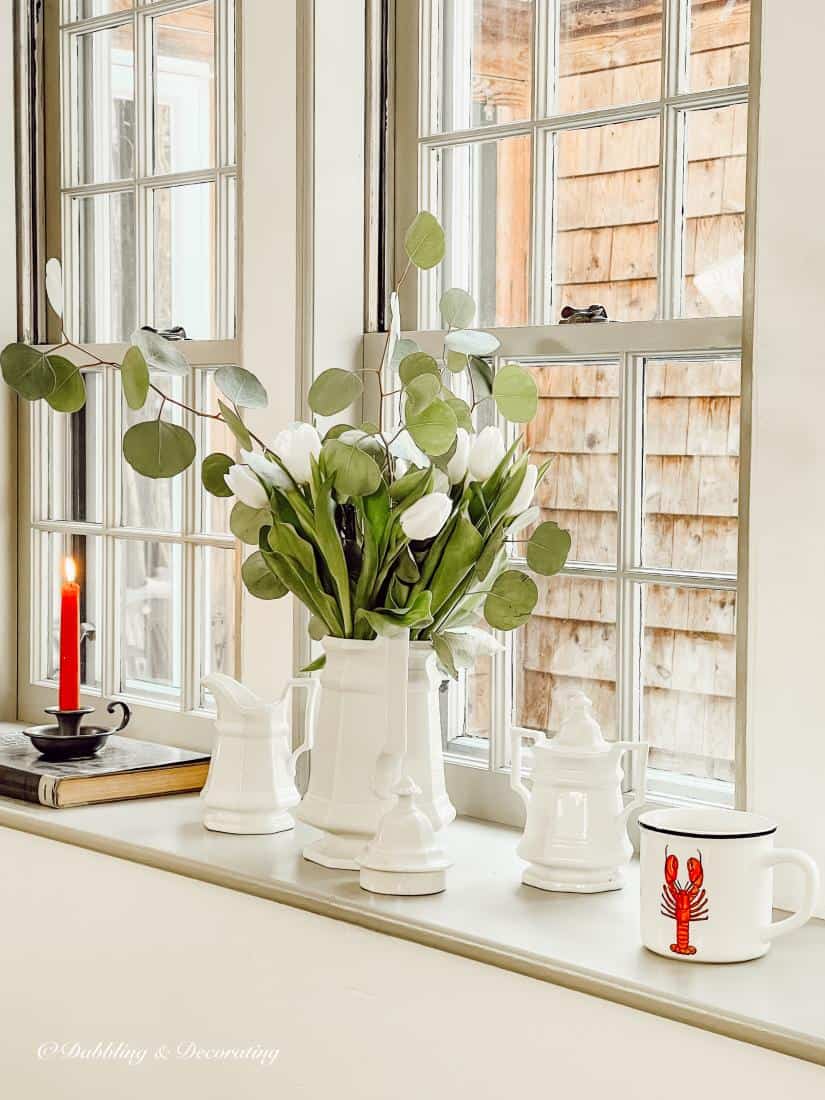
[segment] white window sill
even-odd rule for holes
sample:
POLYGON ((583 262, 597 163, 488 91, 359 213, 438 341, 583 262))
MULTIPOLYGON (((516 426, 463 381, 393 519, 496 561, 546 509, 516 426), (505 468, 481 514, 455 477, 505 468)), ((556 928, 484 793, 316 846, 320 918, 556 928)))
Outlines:
POLYGON ((505 826, 460 817, 448 830, 448 845, 453 861, 445 894, 419 898, 386 898, 361 891, 354 873, 326 870, 301 859, 301 844, 318 834, 306 825, 274 836, 240 837, 207 832, 201 825, 198 797, 179 796, 57 811, 0 798, 0 824, 206 881, 437 948, 825 1065, 825 921, 815 921, 775 945, 767 957, 750 963, 723 966, 689 965, 651 955, 639 944, 637 911, 638 867, 633 865, 624 891, 588 896, 546 893, 520 884, 521 864, 515 853, 518 832, 505 826))

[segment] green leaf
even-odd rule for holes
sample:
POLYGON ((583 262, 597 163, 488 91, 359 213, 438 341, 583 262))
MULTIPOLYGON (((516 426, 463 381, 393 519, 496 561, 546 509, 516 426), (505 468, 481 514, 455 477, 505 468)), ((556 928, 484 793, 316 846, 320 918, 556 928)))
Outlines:
POLYGON ((472 297, 465 290, 458 288, 453 288, 445 291, 441 298, 440 309, 444 325, 453 329, 464 329, 471 324, 477 308, 472 297))
POLYGON ((260 599, 269 600, 281 598, 288 593, 288 588, 280 580, 270 568, 260 551, 256 551, 243 561, 241 572, 242 581, 250 594, 260 599))
POLYGON ((396 577, 405 584, 410 585, 416 584, 420 578, 420 570, 409 548, 407 546, 396 564, 396 577))
POLYGON ((139 347, 132 346, 127 351, 122 362, 120 376, 125 399, 129 408, 133 410, 141 409, 145 404, 149 389, 150 379, 148 365, 139 347))
POLYGON ((326 662, 326 655, 322 654, 311 662, 301 668, 301 673, 310 673, 324 669, 326 662))
POLYGON ((448 350, 446 358, 446 365, 449 371, 456 374, 464 371, 468 365, 468 357, 462 353, 448 350))
POLYGON ((323 438, 323 443, 340 437, 344 432, 349 431, 356 430, 354 425, 347 423, 340 423, 332 426, 326 433, 323 438))
POLYGON ((436 399, 442 389, 440 378, 430 373, 425 373, 413 378, 405 387, 404 391, 406 399, 405 408, 405 414, 406 418, 420 414, 436 399))
POLYGON ((185 470, 194 460, 196 449, 195 441, 189 431, 181 426, 156 419, 139 423, 128 429, 123 438, 122 444, 123 454, 127 461, 136 471, 144 476, 155 479, 173 477, 185 470))
POLYGON ((363 391, 363 385, 360 375, 351 371, 335 368, 331 368, 321 373, 313 382, 308 392, 308 403, 313 412, 320 415, 333 415, 343 410, 359 399, 363 391))
POLYGON ((5 347, 0 355, 0 367, 5 383, 27 401, 34 401, 47 397, 54 388, 56 380, 55 371, 46 354, 23 343, 14 343, 5 347))
POLYGON ((86 389, 84 380, 79 367, 68 359, 62 356, 50 355, 49 360, 55 374, 55 386, 46 399, 49 405, 57 411, 67 413, 75 413, 84 406, 86 399, 86 389))
POLYGON ((336 492, 343 496, 368 496, 377 490, 381 482, 381 471, 373 458, 358 446, 345 443, 338 439, 333 439, 323 444, 322 453, 327 471, 333 478, 336 492))
POLYGON ((143 355, 148 367, 166 374, 184 376, 189 373, 189 364, 178 346, 178 342, 171 341, 156 333, 143 329, 139 329, 132 333, 131 343, 139 348, 143 355))
POLYGON ((247 450, 252 450, 252 440, 248 430, 238 414, 227 406, 225 403, 219 400, 218 405, 223 419, 229 429, 235 437, 242 449, 247 450))
POLYGON ((394 346, 390 360, 390 369, 397 371, 400 367, 401 362, 410 355, 420 351, 419 346, 415 341, 405 338, 397 340, 394 346))
POLYGON ((500 341, 492 334, 478 330, 463 329, 448 333, 445 338, 445 346, 451 351, 457 352, 470 356, 487 356, 493 354, 500 345, 500 341))
POLYGON ((389 487, 389 497, 396 502, 401 502, 410 494, 422 487, 423 483, 431 477, 431 470, 427 467, 420 469, 412 469, 397 480, 389 487))
POLYGON ((306 576, 307 581, 320 590, 322 587, 317 568, 314 550, 310 542, 300 536, 292 525, 279 523, 271 527, 268 534, 268 543, 272 550, 281 555, 292 559, 300 568, 306 576))
POLYGON ((239 540, 249 545, 257 545, 259 541, 258 535, 261 528, 271 522, 271 513, 266 509, 255 509, 245 504, 241 501, 237 501, 232 508, 230 515, 230 530, 239 540))
POLYGON ((571 535, 552 521, 545 521, 539 525, 528 540, 526 554, 528 565, 537 573, 547 576, 556 575, 565 564, 571 547, 571 535))
POLYGON ((507 419, 516 423, 528 423, 536 414, 538 406, 538 388, 531 372, 516 364, 508 364, 496 373, 493 384, 493 396, 500 413, 507 419))
POLYGON ((268 403, 267 391, 255 375, 251 372, 239 366, 229 365, 220 367, 215 373, 214 381, 219 390, 237 407, 252 408, 265 408, 268 403))
POLYGON ((207 456, 203 461, 201 467, 201 478, 204 488, 211 494, 217 497, 229 497, 234 494, 225 481, 225 476, 234 463, 231 457, 223 453, 216 452, 207 456))
POLYGON ((468 361, 470 373, 477 399, 492 395, 493 377, 493 369, 490 363, 483 359, 476 356, 470 356, 468 361))
POLYGON ((409 606, 399 609, 383 607, 372 610, 360 608, 356 613, 356 623, 367 623, 379 636, 392 637, 400 633, 403 629, 426 626, 433 620, 430 611, 431 597, 429 590, 418 594, 409 606))
POLYGON ((502 479, 500 487, 496 492, 491 515, 491 521, 494 525, 502 518, 509 514, 511 506, 521 488, 526 475, 529 458, 529 454, 524 454, 511 468, 502 479))
POLYGON ((502 518, 487 537, 483 550, 476 563, 476 576, 482 581, 487 578, 500 551, 504 545, 506 520, 502 518))
POLYGON ((415 378, 423 374, 431 374, 440 379, 440 373, 438 365, 435 359, 427 353, 417 351, 406 356, 399 365, 398 372, 402 383, 407 385, 415 378))
POLYGON ((323 620, 318 615, 311 615, 308 625, 308 632, 312 640, 316 641, 320 641, 329 634, 327 627, 323 620))
POLYGON ((439 664, 445 673, 454 680, 458 680, 458 671, 455 664, 449 643, 443 634, 434 634, 431 639, 434 651, 439 664))
POLYGON ((405 251, 411 262, 420 269, 429 269, 441 262, 445 254, 445 239, 443 230, 437 219, 428 211, 420 211, 407 230, 404 241, 405 251))
POLYGON ((473 432, 473 425, 471 411, 467 403, 460 398, 452 396, 445 399, 446 403, 453 411, 456 417, 457 426, 471 433, 473 432))
POLYGON ((412 415, 406 414, 406 427, 415 444, 428 455, 435 456, 442 454, 449 449, 456 437, 457 422, 455 413, 446 402, 439 399, 432 401, 422 412, 412 415))
POLYGON ((466 511, 459 515, 436 570, 429 583, 432 599, 433 614, 436 616, 467 575, 474 567, 482 551, 483 543, 482 537, 467 516, 466 511))
POLYGON ((534 581, 525 573, 515 570, 507 570, 497 578, 486 598, 484 605, 484 614, 487 622, 492 628, 508 631, 524 625, 529 619, 538 599, 538 591, 534 581))
POLYGON ((317 542, 324 562, 334 585, 338 599, 344 636, 351 636, 353 623, 351 597, 349 585, 349 571, 335 520, 335 504, 332 498, 332 478, 321 480, 315 499, 315 526, 317 542))

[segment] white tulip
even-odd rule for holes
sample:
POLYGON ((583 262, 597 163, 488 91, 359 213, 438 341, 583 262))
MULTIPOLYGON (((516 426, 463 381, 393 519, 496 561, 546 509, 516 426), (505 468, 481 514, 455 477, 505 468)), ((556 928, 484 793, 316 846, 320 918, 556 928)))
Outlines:
POLYGON ((464 428, 458 428, 456 435, 456 447, 454 453, 447 466, 447 475, 451 484, 458 484, 463 482, 467 473, 470 450, 470 435, 464 428))
POLYGON ((470 448, 469 461, 469 472, 471 480, 479 482, 484 481, 491 476, 505 455, 504 441, 500 429, 494 426, 487 426, 475 437, 470 448))
POLYGON ((276 487, 284 490, 293 488, 293 484, 287 473, 275 462, 258 453, 241 449, 241 457, 246 464, 264 483, 268 487, 276 487))
POLYGON ((259 509, 268 507, 269 501, 266 490, 256 476, 245 466, 236 464, 231 467, 224 477, 226 483, 238 500, 252 508, 259 509))
POLYGON ((297 483, 302 484, 309 482, 311 478, 311 456, 318 460, 321 450, 321 440, 315 428, 310 423, 296 422, 276 435, 272 449, 277 455, 292 477, 297 483))
POLYGON ((516 516, 529 508, 532 502, 537 480, 538 470, 535 465, 528 465, 525 472, 524 479, 516 496, 508 510, 508 515, 512 516, 516 516))
POLYGON ((342 432, 338 437, 340 441, 346 444, 357 446, 363 440, 369 438, 367 433, 360 429, 353 428, 342 432))
POLYGON ((449 493, 450 483, 448 477, 442 470, 436 467, 434 471, 433 492, 444 494, 449 493))
POLYGON ((448 519, 452 510, 452 501, 446 493, 433 492, 424 496, 404 511, 400 518, 400 524, 405 535, 411 540, 425 540, 436 536, 448 519))

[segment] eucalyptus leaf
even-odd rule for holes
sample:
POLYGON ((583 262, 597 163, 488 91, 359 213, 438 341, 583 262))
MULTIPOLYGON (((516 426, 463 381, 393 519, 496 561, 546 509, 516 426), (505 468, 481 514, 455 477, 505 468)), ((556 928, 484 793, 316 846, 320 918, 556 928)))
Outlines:
POLYGON ((333 477, 336 492, 345 496, 368 496, 377 490, 381 482, 381 471, 373 458, 358 446, 345 443, 338 438, 324 443, 322 452, 328 473, 333 477))
POLYGON ((501 342, 492 334, 478 330, 461 329, 448 333, 445 338, 445 345, 448 350, 461 353, 465 355, 486 356, 495 353, 501 342))
POLYGON ((184 376, 188 374, 190 369, 187 361, 175 342, 167 339, 157 333, 141 328, 132 333, 131 343, 140 349, 149 368, 166 374, 184 376))
POLYGON ((27 401, 34 401, 47 397, 54 388, 56 380, 55 371, 48 356, 43 352, 24 343, 13 343, 5 347, 0 355, 0 367, 5 383, 27 401))
POLYGON ((267 600, 278 599, 287 594, 288 589, 268 566, 263 555, 260 551, 256 551, 243 561, 241 572, 242 581, 250 594, 260 599, 267 600))
POLYGON ((64 309, 64 295, 61 261, 53 256, 47 262, 45 268, 45 277, 46 293, 49 304, 54 312, 62 321, 64 309))
POLYGON ((49 361, 55 374, 55 386, 46 398, 48 404, 57 411, 65 413, 73 413, 78 411, 84 406, 86 399, 86 387, 80 368, 68 359, 62 356, 50 355, 49 361))
POLYGON ((234 463, 232 457, 220 452, 216 452, 207 456, 203 461, 201 467, 201 480, 205 489, 214 496, 223 498, 232 496, 233 492, 225 482, 225 476, 234 463))
POLYGON ((408 420, 410 416, 415 416, 423 412, 438 396, 441 390, 441 382, 439 377, 429 373, 425 373, 414 377, 405 387, 404 391, 406 400, 405 407, 405 415, 408 420))
POLYGON ((493 384, 493 396, 500 413, 507 419, 516 423, 528 423, 536 414, 538 406, 538 388, 531 372, 516 364, 508 364, 496 373, 493 384))
POLYGON ((139 410, 144 406, 149 392, 150 379, 148 366, 141 350, 136 346, 131 346, 127 351, 122 362, 120 374, 124 396, 129 408, 133 410, 139 410))
POLYGON ((470 356, 468 362, 470 374, 475 391, 476 399, 492 395, 493 377, 493 369, 490 363, 477 356, 470 356))
POLYGON ((458 672, 448 640, 443 634, 434 634, 431 639, 433 647, 438 663, 445 674, 454 680, 458 680, 458 672))
POLYGON ((446 402, 455 414, 458 427, 462 428, 471 433, 473 432, 473 422, 470 408, 464 400, 454 396, 445 398, 446 402))
POLYGON ((448 350, 446 357, 446 365, 449 371, 456 374, 464 371, 468 365, 468 359, 466 355, 460 352, 448 350))
POLYGON ((404 247, 409 260, 420 269, 429 269, 441 262, 445 254, 445 242, 444 231, 436 218, 428 211, 420 211, 407 230, 404 240, 404 247))
POLYGON ((561 570, 566 562, 571 546, 571 538, 570 533, 562 529, 553 521, 545 521, 539 525, 528 540, 526 555, 528 565, 537 573, 547 576, 555 575, 561 570))
POLYGON ((419 346, 415 341, 405 338, 395 340, 393 348, 390 354, 390 370, 399 371, 401 362, 406 358, 420 350, 419 346))
POLYGON ((272 517, 268 509, 256 509, 249 506, 240 501, 236 501, 230 513, 230 530, 239 540, 249 545, 258 545, 259 540, 258 536, 261 528, 271 522, 272 517))
POLYGON ((308 402, 311 409, 317 414, 327 416, 336 414, 349 406, 359 399, 363 391, 363 385, 360 375, 351 371, 335 368, 331 368, 321 373, 313 382, 308 394, 308 402))
POLYGON ((440 379, 440 372, 436 359, 424 352, 416 351, 406 356, 399 365, 398 371, 401 382, 406 385, 419 376, 423 374, 433 375, 440 379))
POLYGON ((214 376, 214 381, 219 390, 237 407, 250 408, 265 408, 268 403, 268 397, 266 389, 253 373, 241 367, 233 365, 227 365, 218 368, 214 376))
POLYGON ((441 298, 440 309, 444 325, 453 329, 464 329, 471 324, 476 311, 476 305, 472 297, 465 290, 458 288, 452 288, 445 291, 441 298))
POLYGON ((495 629, 510 631, 525 624, 529 619, 538 599, 538 592, 535 582, 525 573, 515 570, 507 570, 499 575, 487 595, 484 605, 484 613, 487 623, 495 629))
POLYGON ((245 450, 252 450, 252 440, 248 430, 238 414, 223 402, 219 400, 218 405, 224 421, 238 442, 241 448, 245 450))
POLYGON ((310 638, 314 641, 321 641, 328 633, 327 627, 323 620, 318 615, 311 615, 308 624, 308 631, 310 638))
POLYGON ((185 470, 194 460, 196 449, 195 441, 189 431, 181 426, 156 419, 139 423, 128 429, 123 438, 122 445, 124 457, 136 471, 146 477, 157 479, 173 477, 185 470))
POLYGON ((326 433, 323 438, 323 442, 339 438, 343 434, 348 431, 356 430, 354 425, 346 423, 340 423, 332 426, 326 433))
POLYGON ((406 427, 415 444, 428 455, 437 456, 447 451, 452 445, 456 437, 457 422, 455 413, 446 402, 436 399, 420 412, 406 415, 406 427))

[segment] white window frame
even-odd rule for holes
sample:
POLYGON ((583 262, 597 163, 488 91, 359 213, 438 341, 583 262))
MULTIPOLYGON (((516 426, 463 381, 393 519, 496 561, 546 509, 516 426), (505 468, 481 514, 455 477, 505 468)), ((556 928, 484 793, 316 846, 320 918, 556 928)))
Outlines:
MULTIPOLYGON (((100 523, 48 519, 44 507, 47 472, 35 458, 42 450, 49 411, 43 403, 19 403, 18 424, 19 486, 19 563, 18 718, 39 721, 44 707, 54 703, 55 683, 40 677, 48 625, 43 593, 45 532, 100 537, 102 550, 102 591, 98 594, 101 622, 94 624, 102 651, 100 689, 82 688, 81 705, 100 706, 111 698, 126 699, 133 711, 132 731, 142 737, 201 748, 210 744, 212 712, 201 705, 200 670, 202 627, 196 558, 203 547, 231 552, 235 559, 234 609, 235 663, 231 671, 240 676, 243 626, 239 543, 229 534, 201 534, 199 521, 203 495, 197 462, 182 475, 182 523, 179 532, 126 528, 120 523, 118 486, 121 478, 122 397, 114 368, 101 367, 104 434, 102 453, 103 498, 100 523), (119 690, 122 635, 116 561, 118 549, 130 540, 171 543, 181 547, 181 634, 176 640, 181 677, 180 697, 165 703, 162 689, 152 696, 119 690)), ((71 0, 62 0, 60 31, 61 87, 68 79, 71 42, 75 35, 131 23, 135 29, 135 108, 140 120, 134 179, 103 184, 77 185, 70 177, 70 97, 62 98, 60 136, 63 176, 61 190, 63 268, 67 275, 73 268, 70 210, 73 198, 84 195, 128 193, 135 194, 137 258, 138 320, 151 317, 151 203, 154 188, 207 182, 215 184, 216 220, 215 324, 219 333, 240 328, 240 288, 233 240, 240 242, 240 216, 234 226, 230 189, 235 189, 235 209, 239 209, 242 183, 240 142, 233 160, 241 98, 233 83, 241 48, 239 24, 234 56, 229 57, 236 0, 215 0, 215 114, 217 129, 216 165, 209 170, 155 176, 150 172, 153 155, 151 19, 193 6, 193 0, 137 0, 132 9, 79 21, 71 19, 71 0), (239 289, 237 305, 232 290, 239 289)), ((241 343, 238 335, 230 339, 187 340, 183 349, 193 369, 184 384, 183 401, 201 407, 201 380, 204 370, 241 361, 241 343)), ((120 363, 128 344, 86 344, 93 357, 120 363)), ((78 332, 78 295, 67 294, 68 330, 78 332)), ((200 425, 192 413, 184 412, 182 422, 198 439, 200 425)), ((62 350, 77 362, 87 362, 72 349, 62 350)))
MULTIPOLYGON (((639 737, 641 720, 640 671, 627 666, 631 638, 637 639, 636 665, 641 659, 641 623, 628 595, 629 586, 646 582, 734 590, 737 594, 737 672, 735 785, 659 772, 648 780, 651 801, 698 801, 742 805, 746 803, 745 712, 747 610, 746 601, 748 466, 750 422, 748 363, 742 360, 739 556, 737 576, 662 571, 643 567, 640 558, 642 367, 645 358, 742 355, 743 333, 742 317, 680 318, 682 282, 681 269, 682 211, 675 197, 682 193, 686 149, 682 111, 748 102, 752 113, 757 96, 749 84, 694 93, 682 92, 689 54, 689 0, 666 0, 663 9, 662 91, 659 102, 544 118, 548 76, 538 56, 533 69, 533 121, 481 127, 468 131, 431 134, 430 80, 431 0, 395 5, 394 169, 391 173, 395 269, 402 271, 403 228, 420 208, 432 208, 433 181, 427 165, 429 150, 471 140, 487 141, 518 134, 532 134, 532 202, 534 210, 531 247, 530 325, 492 329, 501 342, 495 361, 548 362, 610 358, 621 363, 620 540, 616 569, 570 564, 563 572, 584 577, 616 577, 620 584, 617 612, 618 710, 622 738, 639 737), (553 168, 546 134, 659 115, 660 121, 658 320, 587 326, 549 324, 555 307, 545 290, 546 256, 552 241, 551 219, 542 215, 544 175, 553 168), (415 163, 417 171, 398 170, 415 163), (621 499, 634 502, 629 512, 621 499)), ((505 651, 493 659, 490 750, 447 752, 449 786, 459 811, 512 824, 521 822, 521 809, 508 786, 512 703, 512 648, 505 634, 505 651)), ((435 330, 433 273, 423 272, 401 290, 402 319, 418 316, 418 302, 424 302, 420 329, 404 333, 433 355, 441 355, 443 334, 435 330)), ((365 335, 365 367, 381 363, 383 337, 365 335)), ((748 197, 755 193, 753 126, 749 124, 748 197)), ((552 29, 540 18, 535 34, 552 37, 552 29)), ((462 709, 461 687, 448 711, 453 714, 462 709)), ((757 50, 754 31, 760 23, 752 17, 751 52, 757 50)), ((639 775, 634 774, 629 785, 637 786, 639 775)))

